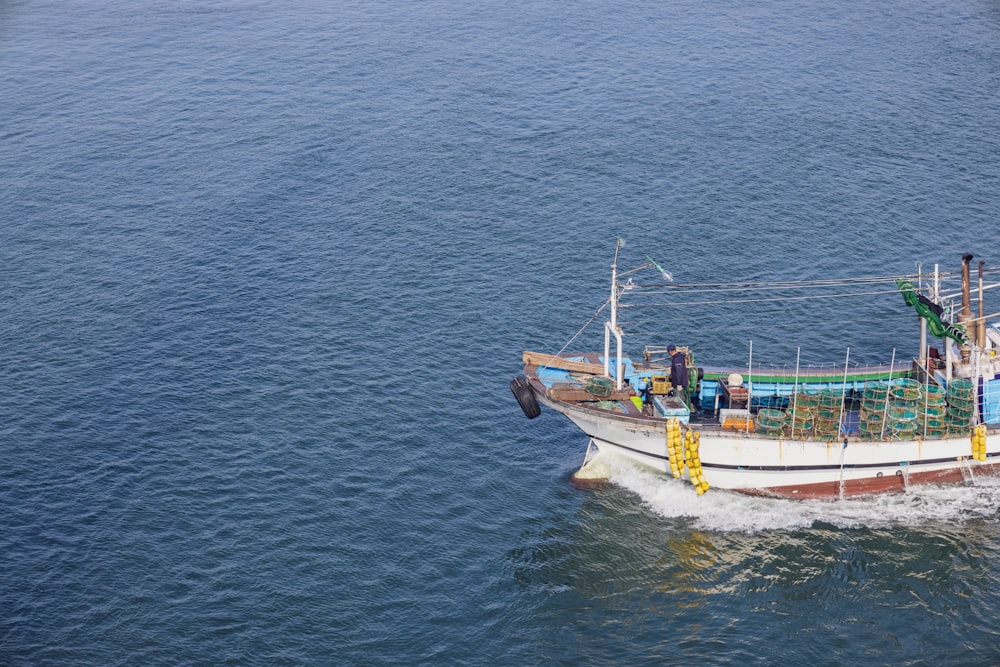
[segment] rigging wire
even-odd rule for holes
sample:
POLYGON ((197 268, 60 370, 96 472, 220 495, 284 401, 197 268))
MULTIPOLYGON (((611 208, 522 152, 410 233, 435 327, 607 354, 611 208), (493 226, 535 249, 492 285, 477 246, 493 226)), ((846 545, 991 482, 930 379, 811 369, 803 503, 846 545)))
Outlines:
MULTIPOLYGON (((933 277, 939 286, 962 281, 962 271, 938 271, 927 273, 886 276, 800 280, 755 281, 724 283, 693 283, 664 285, 660 284, 641 284, 630 282, 619 286, 622 295, 639 298, 672 295, 683 297, 704 293, 749 293, 786 290, 842 288, 852 286, 874 285, 880 283, 895 283, 898 279, 928 283, 933 277)), ((619 308, 646 308, 757 303, 822 299, 832 299, 899 294, 898 287, 894 289, 826 294, 745 298, 726 298, 711 300, 680 301, 671 303, 619 303, 619 308)), ((610 298, 598 308, 591 317, 566 343, 554 356, 559 356, 590 326, 610 303, 610 298)), ((1000 272, 1000 268, 984 268, 983 273, 1000 272)), ((637 335, 637 331, 625 335, 637 335)))
POLYGON ((728 304, 733 303, 755 303, 820 299, 840 298, 860 296, 867 296, 891 294, 898 294, 898 289, 874 291, 817 295, 789 296, 762 298, 728 299, 663 303, 619 304, 619 308, 674 307, 682 306, 728 304))
POLYGON ((634 283, 627 286, 632 290, 664 290, 668 291, 679 290, 739 290, 822 287, 872 283, 894 283, 897 278, 915 279, 916 275, 884 276, 853 278, 801 280, 771 281, 747 281, 723 283, 684 283, 668 285, 656 284, 640 284, 634 283))
POLYGON ((570 338, 558 352, 553 355, 553 358, 559 357, 573 341, 581 335, 585 329, 591 325, 598 316, 610 303, 610 299, 607 299, 595 312, 592 316, 580 329, 574 336, 570 338))
MULTIPOLYGON (((748 291, 782 289, 806 289, 877 283, 894 283, 898 279, 914 281, 921 279, 925 282, 934 277, 934 273, 923 273, 886 276, 798 280, 758 281, 749 281, 726 283, 685 283, 666 285, 655 283, 629 283, 626 290, 633 293, 656 292, 741 291, 748 291)), ((961 271, 939 271, 936 275, 939 284, 949 283, 953 281, 961 282, 961 271)), ((1000 271, 1000 268, 984 268, 984 274, 1000 271)))

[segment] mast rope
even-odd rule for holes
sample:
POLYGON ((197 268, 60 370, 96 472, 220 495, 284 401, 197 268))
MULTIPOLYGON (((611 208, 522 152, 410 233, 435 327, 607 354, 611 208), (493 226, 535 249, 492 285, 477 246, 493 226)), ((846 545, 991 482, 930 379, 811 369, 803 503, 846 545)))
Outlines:
MULTIPOLYGON (((821 279, 798 281, 748 281, 728 283, 685 283, 668 285, 654 284, 642 284, 634 283, 629 286, 633 289, 643 289, 663 291, 695 290, 712 291, 790 288, 799 288, 822 287, 855 284, 878 283, 894 283, 901 276, 882 276, 878 277, 829 279, 821 279)), ((902 276, 907 279, 917 276, 902 276)))
POLYGON ((553 359, 558 358, 576 338, 580 336, 587 327, 591 325, 601 312, 609 305, 610 299, 608 299, 597 309, 593 315, 574 336, 570 338, 560 350, 552 356, 553 359))
POLYGON ((619 308, 671 307, 701 305, 711 305, 731 303, 755 303, 822 299, 891 294, 897 294, 899 289, 875 291, 816 295, 738 299, 728 299, 663 303, 619 304, 619 308))
MULTIPOLYGON (((885 282, 892 283, 901 278, 915 280, 921 277, 916 274, 903 275, 836 278, 826 279, 763 281, 748 281, 728 283, 687 283, 664 285, 657 283, 642 284, 634 283, 629 285, 630 291, 665 291, 669 292, 699 290, 709 291, 770 289, 785 288, 816 288, 828 286, 885 282)), ((957 271, 941 271, 936 274, 939 283, 961 280, 961 273, 957 271)), ((1000 271, 1000 267, 983 269, 984 274, 1000 271)))

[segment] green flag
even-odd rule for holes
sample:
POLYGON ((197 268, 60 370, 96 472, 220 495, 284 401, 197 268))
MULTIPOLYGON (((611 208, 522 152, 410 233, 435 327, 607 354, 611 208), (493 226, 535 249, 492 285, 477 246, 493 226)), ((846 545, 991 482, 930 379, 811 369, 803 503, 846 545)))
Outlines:
POLYGON ((918 315, 925 319, 932 334, 941 338, 950 338, 961 344, 968 344, 968 339, 964 325, 959 324, 950 324, 942 320, 938 314, 922 301, 914 285, 910 281, 903 279, 896 279, 897 285, 906 303, 917 311, 918 315))

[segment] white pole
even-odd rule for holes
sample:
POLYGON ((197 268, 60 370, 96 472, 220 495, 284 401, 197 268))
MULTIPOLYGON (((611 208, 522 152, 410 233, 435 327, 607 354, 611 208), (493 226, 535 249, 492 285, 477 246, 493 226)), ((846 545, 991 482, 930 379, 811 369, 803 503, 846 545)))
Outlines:
POLYGON ((893 350, 889 378, 883 411, 882 430, 881 438, 884 433, 886 424, 888 408, 894 370, 894 360, 896 351, 895 348, 893 350))
POLYGON ((922 435, 925 439, 927 435, 927 422, 928 420, 927 409, 929 405, 929 394, 928 390, 930 377, 928 372, 925 372, 924 376, 923 393, 924 398, 923 415, 923 426, 922 435))
POLYGON ((846 399, 846 382, 848 371, 850 349, 848 346, 845 361, 845 368, 842 387, 842 401, 839 419, 838 420, 838 438, 839 436, 839 431, 844 428, 843 420, 844 414, 844 406, 846 399))
MULTIPOLYGON (((920 348, 918 358, 921 365, 926 368, 928 364, 927 351, 927 324, 925 319, 918 314, 920 341, 920 348)), ((918 293, 921 288, 922 276, 922 266, 918 263, 918 293)))
POLYGON ((616 244, 616 249, 615 258, 612 269, 611 300, 611 316, 610 314, 612 328, 617 328, 617 299, 618 295, 617 280, 617 265, 618 247, 616 244))
POLYGON ((797 393, 800 363, 800 346, 797 350, 795 381, 793 392, 792 410, 793 416, 791 435, 792 439, 794 439, 795 431, 795 424, 797 409, 797 393))
POLYGON ((611 331, 616 328, 617 324, 617 259, 620 247, 620 240, 616 240, 616 246, 614 259, 612 267, 612 274, 610 304, 610 321, 606 323, 605 330, 604 369, 604 375, 610 378, 610 339, 611 331))
POLYGON ((953 347, 949 339, 946 336, 942 341, 946 350, 945 360, 946 358, 946 367, 945 372, 946 384, 950 383, 952 379, 953 373, 952 369, 954 360, 953 347))
POLYGON ((622 358, 623 352, 622 334, 617 322, 618 293, 617 276, 617 258, 623 242, 619 238, 616 242, 615 255, 612 270, 612 278, 610 304, 611 310, 610 320, 605 323, 605 341, 604 372, 605 376, 610 378, 610 338, 613 334, 617 341, 616 349, 615 374, 616 389, 621 390, 623 386, 623 362, 622 358))
POLYGON ((749 352, 748 371, 747 386, 748 390, 747 403, 748 418, 746 421, 746 431, 748 434, 750 422, 749 415, 751 410, 752 400, 752 338, 749 344, 749 352))
POLYGON ((605 328, 604 362, 604 375, 610 378, 610 323, 606 323, 605 328))
POLYGON ((972 424, 976 425, 983 422, 980 412, 980 377, 981 349, 977 345, 974 349, 974 364, 972 377, 974 401, 973 419, 972 424))
POLYGON ((616 386, 617 390, 621 390, 623 387, 623 350, 621 332, 616 329, 617 350, 616 363, 616 386))

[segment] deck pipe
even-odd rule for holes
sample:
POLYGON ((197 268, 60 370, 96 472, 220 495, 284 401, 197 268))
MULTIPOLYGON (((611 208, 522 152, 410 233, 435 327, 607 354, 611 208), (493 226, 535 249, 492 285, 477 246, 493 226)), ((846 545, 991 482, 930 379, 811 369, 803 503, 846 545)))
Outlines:
MULTIPOLYGON (((958 318, 959 322, 965 324, 972 318, 971 311, 970 288, 970 263, 973 257, 973 253, 965 253, 962 257, 962 309, 958 318)), ((970 360, 970 348, 968 344, 960 345, 962 364, 968 364, 970 360)))

